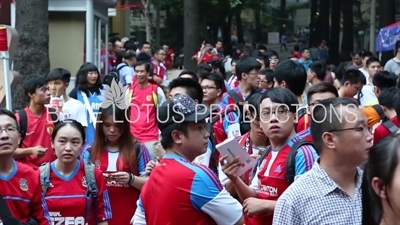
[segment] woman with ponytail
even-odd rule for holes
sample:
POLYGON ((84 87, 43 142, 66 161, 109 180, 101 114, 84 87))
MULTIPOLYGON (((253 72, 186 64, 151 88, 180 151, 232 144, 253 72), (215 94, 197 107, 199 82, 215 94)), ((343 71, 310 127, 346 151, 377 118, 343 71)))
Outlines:
POLYGON ((400 134, 394 134, 383 139, 376 144, 369 152, 369 160, 365 167, 362 185, 362 225, 395 225, 400 224, 400 165, 399 160, 400 154, 400 134))

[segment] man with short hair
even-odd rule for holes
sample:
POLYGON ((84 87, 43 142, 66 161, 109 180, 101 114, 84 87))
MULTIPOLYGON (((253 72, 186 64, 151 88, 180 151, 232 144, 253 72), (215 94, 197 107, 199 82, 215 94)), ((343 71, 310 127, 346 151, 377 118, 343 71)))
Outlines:
POLYGON ((17 120, 21 129, 21 136, 26 136, 21 140, 20 147, 15 150, 14 154, 14 158, 18 159, 19 161, 36 169, 44 163, 55 161, 56 156, 51 143, 51 135, 55 125, 51 115, 56 112, 55 109, 47 108, 45 105, 49 104, 51 95, 48 86, 48 82, 44 76, 38 75, 31 75, 24 81, 23 86, 26 96, 29 100, 29 105, 24 109, 16 113, 17 120))
POLYGON ((206 107, 199 105, 187 95, 177 95, 161 105, 157 123, 162 135, 161 144, 167 153, 153 171, 143 187, 137 205, 137 209, 132 221, 133 225, 156 224, 222 224, 243 225, 242 207, 222 186, 215 174, 205 166, 191 163, 196 157, 206 152, 209 134, 205 127, 205 119, 210 115, 206 107))
POLYGON ((128 91, 125 94, 126 100, 130 108, 130 116, 129 114, 130 128, 131 132, 137 140, 145 145, 153 159, 155 159, 155 149, 158 141, 159 131, 156 124, 157 110, 157 106, 161 105, 166 100, 163 90, 155 84, 153 84, 148 81, 150 73, 150 62, 140 61, 134 66, 135 72, 135 77, 133 83, 129 87, 128 91))
POLYGON ((27 223, 31 218, 35 220, 34 224, 43 225, 47 225, 51 224, 50 219, 48 215, 46 203, 43 196, 39 176, 39 172, 28 165, 13 161, 13 155, 19 144, 20 140, 19 129, 16 117, 12 112, 5 109, 0 108, 0 188, 0 201, 4 200, 5 206, 8 208, 11 215, 5 215, 8 211, 1 206, 0 207, 0 224, 18 224, 27 223))
POLYGON ((66 91, 68 87, 70 82, 71 74, 68 70, 61 68, 58 68, 51 70, 47 77, 49 89, 51 96, 60 98, 61 103, 58 106, 54 105, 49 106, 57 109, 57 107, 61 108, 61 111, 65 119, 72 119, 76 120, 80 123, 85 127, 88 127, 86 116, 86 109, 84 105, 79 101, 75 99, 69 97, 66 91))
POLYGON ((274 71, 275 81, 275 87, 283 87, 288 89, 296 95, 299 105, 306 105, 307 100, 305 92, 304 92, 307 79, 307 75, 306 71, 302 65, 290 59, 286 59, 278 64, 274 71))
POLYGON ((313 118, 311 126, 311 132, 315 146, 318 151, 320 156, 310 171, 290 186, 281 196, 277 202, 275 208, 273 221, 273 225, 299 224, 361 224, 362 216, 362 192, 361 188, 362 178, 362 171, 357 167, 368 159, 368 152, 372 146, 372 136, 369 128, 367 124, 367 118, 359 108, 357 102, 351 99, 345 98, 333 98, 320 101, 313 111, 313 118))
POLYGON ((378 141, 391 134, 398 132, 400 125, 400 121, 398 117, 400 113, 399 107, 396 105, 400 104, 400 95, 399 91, 396 87, 392 87, 382 91, 378 97, 379 103, 385 115, 389 120, 380 124, 374 131, 374 144, 378 143, 378 141))
MULTIPOLYGON (((373 79, 376 73, 382 69, 382 67, 381 63, 379 59, 374 57, 370 57, 366 62, 366 68, 369 75, 366 79, 366 84, 362 87, 361 91, 362 95, 358 98, 361 106, 371 106, 377 104, 378 104, 378 100, 374 92, 374 90, 373 79)), ((354 96, 357 97, 359 96, 354 96)))
MULTIPOLYGON (((386 89, 393 87, 396 87, 398 77, 396 74, 386 71, 378 71, 374 76, 372 82, 374 86, 374 91, 375 95, 379 98, 380 93, 386 89)), ((382 108, 379 104, 371 106, 365 107, 364 106, 363 111, 366 115, 368 119, 368 126, 373 127, 380 122, 385 122, 388 118, 385 117, 382 108), (380 120, 385 120, 383 121, 380 120)))
POLYGON ((310 52, 308 48, 303 48, 303 50, 302 48, 300 52, 301 54, 301 58, 297 61, 304 67, 305 71, 307 71, 309 67, 313 62, 310 58, 310 52))
POLYGON ((231 183, 233 185, 243 204, 244 211, 252 222, 251 224, 271 224, 276 202, 282 193, 299 177, 312 168, 313 163, 318 156, 312 145, 306 143, 299 145, 295 143, 302 139, 295 132, 294 125, 297 101, 295 95, 289 90, 285 88, 273 88, 262 95, 260 102, 260 125, 264 134, 270 139, 270 151, 268 151, 259 158, 255 175, 249 187, 236 173, 242 164, 239 158, 226 162, 227 155, 221 158, 222 169, 229 179, 227 186, 231 183), (289 159, 290 161, 289 168, 285 165, 289 159), (289 155, 294 156, 292 159, 289 155))
POLYGON ((360 70, 356 69, 349 69, 348 71, 347 69, 343 75, 341 82, 341 86, 339 90, 338 89, 339 97, 344 98, 350 98, 354 99, 355 95, 359 94, 362 89, 362 88, 366 83, 366 79, 365 77, 360 70))
POLYGON ((307 130, 308 134, 309 134, 309 129, 308 131, 311 121, 311 115, 315 105, 317 105, 320 101, 325 99, 338 97, 338 92, 336 88, 332 84, 326 83, 319 83, 317 84, 312 86, 309 90, 307 94, 308 108, 307 113, 302 115, 298 115, 297 132, 298 133, 302 131, 307 130))

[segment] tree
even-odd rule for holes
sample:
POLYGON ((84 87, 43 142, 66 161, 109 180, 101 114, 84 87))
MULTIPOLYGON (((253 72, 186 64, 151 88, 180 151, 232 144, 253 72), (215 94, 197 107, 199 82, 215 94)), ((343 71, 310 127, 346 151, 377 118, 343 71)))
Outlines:
MULTIPOLYGON (((379 27, 382 28, 396 22, 396 0, 379 0, 378 2, 380 10, 377 12, 381 12, 379 16, 379 27)), ((382 63, 385 64, 389 59, 393 57, 393 53, 391 52, 382 52, 382 63)))
POLYGON ((338 65, 340 61, 339 56, 339 48, 340 34, 340 30, 341 12, 342 0, 336 0, 332 1, 331 24, 331 29, 329 45, 329 55, 330 63, 337 65, 338 65))
POLYGON ((198 14, 199 6, 199 0, 185 0, 184 3, 184 60, 184 65, 185 69, 190 70, 194 70, 196 66, 195 62, 191 58, 198 48, 200 42, 199 31, 199 12, 198 14))
POLYGON ((21 80, 13 92, 13 109, 23 109, 27 104, 21 84, 26 76, 34 74, 47 75, 50 69, 49 52, 49 29, 48 0, 16 0, 16 29, 18 32, 20 37, 15 57, 14 66, 14 70, 19 72, 21 76, 21 80))
POLYGON ((353 2, 349 0, 345 0, 342 4, 343 20, 343 34, 341 48, 341 61, 347 61, 350 57, 350 53, 355 50, 354 49, 354 34, 353 29, 354 31, 353 10, 353 2))
POLYGON ((141 0, 142 3, 144 7, 143 9, 143 13, 146 27, 146 41, 151 42, 152 40, 152 22, 150 14, 150 9, 149 11, 150 5, 150 0, 141 0))

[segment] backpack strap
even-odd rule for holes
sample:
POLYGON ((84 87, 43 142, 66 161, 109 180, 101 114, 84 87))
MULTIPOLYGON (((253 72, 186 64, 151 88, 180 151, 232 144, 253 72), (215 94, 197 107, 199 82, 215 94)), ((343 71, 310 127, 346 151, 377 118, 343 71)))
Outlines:
POLYGON ((20 141, 20 146, 18 147, 21 147, 24 139, 26 137, 27 127, 27 123, 28 123, 27 119, 27 115, 25 109, 22 109, 17 112, 19 116, 19 124, 21 140, 20 141))
POLYGON ((98 212, 98 198, 97 200, 98 194, 98 188, 95 176, 95 166, 93 163, 89 162, 85 162, 84 164, 84 168, 86 184, 87 188, 86 197, 87 202, 86 207, 86 218, 89 219, 91 214, 91 203, 92 203, 94 210, 95 214, 94 215, 95 224, 98 224, 97 218, 98 212))
POLYGON ((39 167, 40 175, 40 181, 42 189, 43 195, 45 196, 47 192, 48 188, 52 187, 51 186, 50 179, 50 172, 51 168, 50 167, 50 163, 44 163, 39 167))
POLYGON ((205 128, 209 134, 209 139, 211 143, 212 151, 210 158, 210 164, 209 166, 210 168, 216 175, 218 178, 218 165, 217 152, 216 147, 215 149, 217 143, 215 137, 213 130, 213 125, 211 122, 207 122, 206 124, 205 122, 205 128))
POLYGON ((390 120, 389 120, 385 122, 384 121, 383 125, 385 128, 389 130, 391 134, 396 133, 399 129, 400 128, 396 125, 390 120))
POLYGON ((253 168, 251 173, 250 176, 249 181, 251 182, 257 174, 256 175, 258 167, 262 164, 262 162, 271 151, 272 149, 270 145, 268 146, 267 146, 261 154, 262 155, 258 158, 257 162, 253 168))
POLYGON ((287 157, 285 169, 286 171, 286 181, 290 184, 294 182, 295 174, 295 159, 297 152, 298 149, 305 145, 315 146, 313 144, 313 143, 303 139, 299 139, 301 140, 296 141, 291 147, 289 154, 287 157))
POLYGON ((222 118, 226 116, 228 114, 232 112, 233 112, 237 113, 235 109, 229 108, 227 108, 223 111, 222 111, 212 118, 211 124, 215 124, 217 122, 222 118))
POLYGON ((228 93, 229 96, 233 99, 236 104, 238 104, 244 101, 242 97, 234 90, 229 90, 228 93))

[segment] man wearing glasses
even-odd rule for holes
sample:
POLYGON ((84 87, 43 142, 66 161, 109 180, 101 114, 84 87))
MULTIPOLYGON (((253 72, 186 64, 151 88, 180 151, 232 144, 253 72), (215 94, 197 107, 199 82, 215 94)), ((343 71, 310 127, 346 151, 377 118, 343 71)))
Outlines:
POLYGON ((295 95, 289 90, 285 88, 273 88, 262 95, 259 102, 260 108, 260 126, 265 135, 269 138, 271 147, 267 153, 262 156, 258 162, 256 174, 249 187, 241 178, 237 176, 236 171, 241 165, 240 161, 237 159, 225 163, 227 156, 222 157, 221 162, 223 171, 227 176, 234 187, 240 199, 243 203, 244 213, 248 215, 252 224, 259 225, 272 224, 273 214, 276 202, 281 195, 295 179, 307 171, 311 169, 314 162, 318 155, 311 144, 300 145, 294 144, 302 138, 296 134, 294 126, 297 101, 295 95), (294 157, 293 164, 289 164, 293 170, 292 179, 287 179, 286 163, 291 152, 294 157))
POLYGON ((362 173, 358 166, 365 162, 368 158, 368 154, 369 150, 372 146, 372 135, 367 122, 367 118, 354 100, 347 98, 330 98, 319 102, 315 107, 312 114, 311 132, 314 144, 320 155, 313 167, 304 177, 293 184, 279 199, 275 207, 273 224, 361 224, 362 216, 362 198, 361 193, 362 173))

